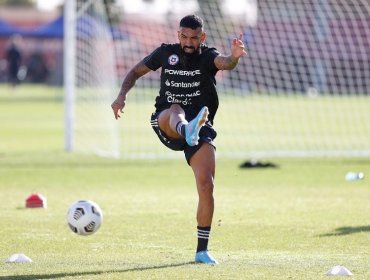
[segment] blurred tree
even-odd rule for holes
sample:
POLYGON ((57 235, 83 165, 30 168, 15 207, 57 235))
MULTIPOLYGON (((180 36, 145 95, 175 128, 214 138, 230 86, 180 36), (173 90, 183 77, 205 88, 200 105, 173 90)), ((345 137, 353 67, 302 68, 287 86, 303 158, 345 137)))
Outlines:
POLYGON ((208 35, 207 42, 211 42, 217 39, 215 38, 223 37, 224 33, 227 34, 228 24, 229 20, 223 16, 222 5, 222 0, 198 0, 198 4, 200 9, 200 16, 203 18, 205 27, 204 28, 208 35))
POLYGON ((209 9, 212 8, 216 10, 214 11, 218 14, 220 14, 221 9, 221 5, 220 0, 198 0, 198 4, 202 13, 205 15, 207 15, 208 12, 209 14, 209 9))
MULTIPOLYGON (((122 7, 117 4, 117 0, 103 0, 105 11, 107 14, 110 25, 113 25, 111 26, 118 24, 120 21, 121 15, 123 15, 122 7)), ((64 9, 64 4, 61 4, 59 7, 60 11, 63 11, 64 9)), ((80 6, 84 4, 80 1, 78 2, 80 6)), ((85 2, 88 0, 84 0, 85 2)), ((79 6, 77 7, 78 9, 79 7, 79 6)))
POLYGON ((117 0, 104 0, 104 3, 108 17, 108 19, 111 25, 114 25, 120 22, 121 15, 123 14, 122 11, 121 7, 117 5, 117 0))
POLYGON ((31 6, 35 6, 35 2, 31 0, 0 0, 0 6, 25 6, 29 7, 31 6))

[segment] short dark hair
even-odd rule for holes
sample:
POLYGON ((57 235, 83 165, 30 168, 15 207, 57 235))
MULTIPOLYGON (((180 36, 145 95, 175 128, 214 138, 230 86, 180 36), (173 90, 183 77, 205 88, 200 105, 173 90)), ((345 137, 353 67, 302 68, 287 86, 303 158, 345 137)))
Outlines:
POLYGON ((188 15, 184 17, 183 17, 180 22, 180 27, 189 28, 193 29, 194 30, 197 28, 203 28, 203 19, 196 15, 188 15))

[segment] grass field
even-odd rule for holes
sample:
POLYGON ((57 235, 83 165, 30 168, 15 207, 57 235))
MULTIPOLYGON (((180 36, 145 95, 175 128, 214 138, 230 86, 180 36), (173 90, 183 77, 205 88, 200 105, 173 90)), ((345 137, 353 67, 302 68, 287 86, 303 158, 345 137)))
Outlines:
POLYGON ((281 158, 265 159, 277 164, 279 168, 241 169, 237 166, 244 160, 220 158, 217 164, 215 199, 216 207, 209 249, 221 264, 213 267, 193 263, 196 235, 195 213, 197 197, 191 169, 181 160, 118 160, 63 152, 63 107, 58 89, 30 87, 25 92, 21 88, 0 98, 0 279, 14 280, 37 279, 327 279, 326 272, 335 265, 345 265, 354 275, 351 279, 370 279, 370 192, 368 179, 350 182, 344 180, 347 171, 363 171, 367 177, 370 173, 370 158, 325 158, 293 159, 281 158), (72 234, 66 223, 66 213, 70 204, 81 198, 93 200, 101 206, 104 214, 103 226, 95 235, 83 237, 72 234), (47 209, 25 209, 25 198, 34 191, 47 196, 48 205, 47 209), (24 253, 34 261, 28 264, 6 264, 6 258, 15 253, 24 253))

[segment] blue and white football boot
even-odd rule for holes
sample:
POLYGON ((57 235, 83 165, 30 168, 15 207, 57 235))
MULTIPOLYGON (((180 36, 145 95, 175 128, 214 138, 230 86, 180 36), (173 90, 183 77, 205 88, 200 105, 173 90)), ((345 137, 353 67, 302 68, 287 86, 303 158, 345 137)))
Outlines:
POLYGON ((198 145, 199 137, 199 132, 202 126, 204 126, 204 125, 207 120, 207 119, 209 112, 207 107, 205 105, 200 111, 196 117, 185 126, 185 139, 188 145, 190 146, 194 146, 198 145))
POLYGON ((206 251, 201 251, 196 253, 195 258, 195 262, 198 263, 202 263, 212 265, 217 265, 218 263, 208 251, 209 250, 204 250, 206 251))

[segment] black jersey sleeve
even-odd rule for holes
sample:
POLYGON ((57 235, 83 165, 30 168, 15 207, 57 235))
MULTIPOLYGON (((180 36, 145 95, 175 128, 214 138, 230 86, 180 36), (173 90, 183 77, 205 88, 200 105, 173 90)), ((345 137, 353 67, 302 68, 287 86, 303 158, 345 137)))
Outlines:
POLYGON ((162 47, 159 47, 156 49, 150 54, 143 59, 144 64, 150 69, 154 71, 161 67, 161 59, 162 47))
POLYGON ((216 57, 220 55, 220 53, 216 50, 218 49, 213 48, 209 48, 205 53, 205 61, 207 66, 210 71, 215 73, 219 70, 218 69, 215 65, 214 61, 216 57))

